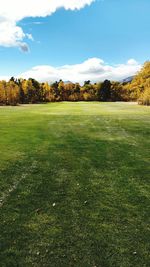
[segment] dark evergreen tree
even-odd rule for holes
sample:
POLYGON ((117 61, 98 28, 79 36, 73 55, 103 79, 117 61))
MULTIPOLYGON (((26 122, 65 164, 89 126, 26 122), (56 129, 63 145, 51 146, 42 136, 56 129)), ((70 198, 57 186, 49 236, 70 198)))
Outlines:
POLYGON ((109 80, 105 80, 101 85, 99 89, 98 96, 99 101, 110 101, 111 99, 111 82, 109 80))

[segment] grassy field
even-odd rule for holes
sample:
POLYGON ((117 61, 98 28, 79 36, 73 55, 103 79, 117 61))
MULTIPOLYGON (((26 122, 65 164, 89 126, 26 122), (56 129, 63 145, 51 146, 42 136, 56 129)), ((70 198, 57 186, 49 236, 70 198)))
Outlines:
POLYGON ((149 218, 150 212, 150 186, 149 182, 150 169, 149 160, 150 108, 129 103, 93 103, 81 102, 79 103, 56 103, 41 105, 29 105, 17 107, 0 107, 0 185, 1 189, 0 206, 1 217, 0 221, 1 237, 1 249, 0 266, 5 267, 125 267, 149 267, 150 222, 149 218))

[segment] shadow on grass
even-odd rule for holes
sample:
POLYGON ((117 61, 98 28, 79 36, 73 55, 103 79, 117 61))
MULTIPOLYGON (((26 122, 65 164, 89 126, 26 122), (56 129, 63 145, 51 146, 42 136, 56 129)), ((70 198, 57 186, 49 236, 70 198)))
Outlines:
MULTIPOLYGON (((34 157, 35 164, 26 177, 11 194, 2 208, 1 227, 2 234, 1 237, 1 266, 22 266, 81 267, 121 267, 134 266, 139 267, 143 266, 148 267, 149 263, 148 258, 148 247, 149 241, 147 236, 148 224, 148 163, 146 159, 139 155, 140 148, 133 146, 124 140, 103 140, 95 137, 95 139, 80 133, 75 133, 63 137, 63 139, 53 145, 47 145, 43 152, 41 149, 34 157)), ((29 169, 29 161, 25 167, 29 169)))

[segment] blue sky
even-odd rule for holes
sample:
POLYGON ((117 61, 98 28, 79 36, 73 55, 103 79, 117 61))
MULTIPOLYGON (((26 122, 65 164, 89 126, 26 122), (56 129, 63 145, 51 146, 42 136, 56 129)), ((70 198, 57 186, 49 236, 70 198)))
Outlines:
MULTIPOLYGON (((98 0, 92 2, 89 6, 85 6, 78 10, 66 10, 63 8, 57 10, 48 16, 40 17, 36 16, 33 18, 22 15, 21 19, 16 18, 15 24, 26 34, 29 34, 22 39, 20 43, 23 42, 29 51, 21 51, 17 42, 9 45, 0 40, 0 76, 16 76, 30 71, 33 67, 40 66, 52 66, 53 68, 68 65, 81 64, 92 58, 104 60, 102 65, 114 67, 120 64, 126 65, 129 59, 133 59, 137 62, 135 70, 137 70, 140 64, 149 59, 150 55, 150 0, 106 0, 102 1, 98 0), (32 35, 33 40, 30 39, 32 35)), ((15 21, 15 13, 13 19, 15 21)), ((0 12, 0 18, 2 16, 0 12)))

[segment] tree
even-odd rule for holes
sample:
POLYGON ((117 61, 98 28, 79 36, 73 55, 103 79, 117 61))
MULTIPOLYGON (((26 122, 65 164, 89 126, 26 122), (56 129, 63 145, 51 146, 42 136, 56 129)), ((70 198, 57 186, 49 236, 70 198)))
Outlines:
POLYGON ((124 101, 126 100, 124 95, 124 91, 125 91, 123 87, 122 83, 118 82, 112 82, 111 85, 111 101, 124 101))
POLYGON ((19 87, 14 81, 10 80, 7 84, 6 82, 6 92, 7 90, 6 104, 11 105, 17 105, 19 102, 19 87))
POLYGON ((7 99, 6 83, 5 81, 4 81, 0 81, 0 104, 2 105, 6 105, 7 99))
MULTIPOLYGON (((136 101, 142 97, 143 97, 145 90, 147 90, 147 88, 150 88, 150 61, 146 61, 148 62, 145 62, 142 68, 137 74, 134 78, 131 83, 125 85, 124 88, 126 91, 126 96, 128 96, 128 101, 136 101)), ((147 96, 147 93, 146 94, 147 96)))
POLYGON ((99 88, 98 97, 99 101, 110 101, 111 99, 111 82, 109 80, 105 80, 101 85, 99 88))

